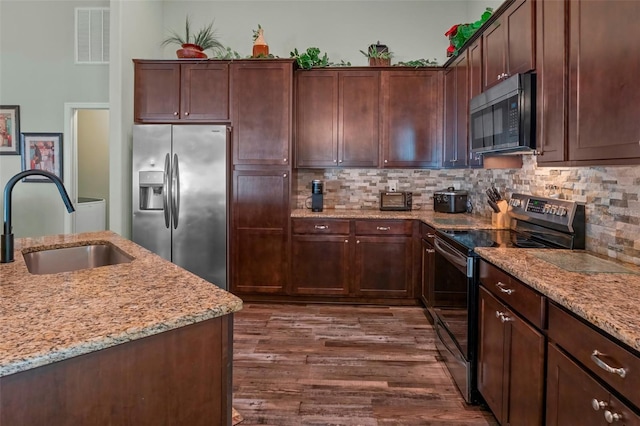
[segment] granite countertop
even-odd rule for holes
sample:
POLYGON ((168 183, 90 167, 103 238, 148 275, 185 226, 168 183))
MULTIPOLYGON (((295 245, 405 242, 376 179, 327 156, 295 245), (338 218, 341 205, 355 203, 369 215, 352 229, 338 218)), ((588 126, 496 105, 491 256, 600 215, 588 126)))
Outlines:
POLYGON ((291 218, 330 219, 374 219, 419 220, 435 228, 448 229, 491 229, 496 228, 489 219, 476 215, 465 213, 452 214, 448 213, 438 213, 431 210, 391 211, 383 211, 371 209, 364 209, 360 210, 352 209, 326 209, 322 212, 313 212, 309 209, 296 209, 291 212, 291 218))
POLYGON ((477 248, 476 252, 483 258, 512 275, 612 336, 640 352, 640 317, 637 313, 640 302, 640 267, 581 250, 571 251, 544 249, 500 248, 477 248))
POLYGON ((124 238, 110 231, 90 233, 17 239, 15 244, 14 263, 0 264, 0 367, 0 377, 48 364, 209 319, 239 311, 242 307, 242 300, 124 238), (33 275, 28 272, 21 250, 37 251, 39 247, 60 247, 106 241, 113 244, 134 258, 133 262, 77 271, 43 275, 33 275))

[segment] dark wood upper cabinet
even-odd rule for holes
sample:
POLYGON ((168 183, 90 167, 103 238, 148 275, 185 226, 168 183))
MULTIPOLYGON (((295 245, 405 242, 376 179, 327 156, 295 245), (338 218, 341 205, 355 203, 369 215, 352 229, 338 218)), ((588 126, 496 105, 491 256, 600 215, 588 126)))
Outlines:
POLYGON ((378 163, 379 125, 379 103, 380 77, 378 71, 360 70, 313 70, 298 72, 296 76, 297 84, 296 107, 297 120, 296 137, 296 167, 376 167, 378 163))
POLYGON ((640 1, 610 1, 604 2, 583 0, 569 2, 569 102, 568 135, 569 161, 600 160, 604 159, 613 160, 640 159, 640 89, 638 43, 640 28, 636 21, 640 14, 640 1))
POLYGON ((535 66, 535 39, 534 35, 535 27, 535 13, 533 0, 516 0, 482 33, 483 47, 484 89, 492 86, 503 79, 514 74, 527 72, 533 70, 535 66))
POLYGON ((565 16, 568 3, 563 1, 538 1, 536 5, 537 11, 536 50, 537 92, 536 141, 539 154, 537 158, 538 164, 566 161, 566 152, 565 147, 567 115, 567 85, 568 81, 566 71, 566 42, 567 38, 565 22, 565 16))
POLYGON ((444 100, 445 108, 444 118, 445 122, 443 153, 443 166, 448 168, 465 167, 469 166, 469 134, 468 130, 469 116, 469 70, 468 49, 461 53, 445 72, 444 78, 445 82, 444 100))
POLYGON ((293 60, 248 60, 246 61, 234 61, 231 65, 231 118, 233 126, 232 138, 233 144, 233 165, 290 165, 290 148, 292 129, 293 60))
POLYGON ((134 60, 135 67, 134 98, 134 122, 139 123, 159 123, 196 121, 203 122, 229 121, 229 63, 222 61, 210 61, 194 63, 183 63, 176 61, 158 61, 134 60))
POLYGON ((439 68, 430 70, 413 70, 381 71, 382 93, 381 119, 382 127, 382 167, 438 167, 440 163, 443 118, 442 113, 442 72, 439 68))

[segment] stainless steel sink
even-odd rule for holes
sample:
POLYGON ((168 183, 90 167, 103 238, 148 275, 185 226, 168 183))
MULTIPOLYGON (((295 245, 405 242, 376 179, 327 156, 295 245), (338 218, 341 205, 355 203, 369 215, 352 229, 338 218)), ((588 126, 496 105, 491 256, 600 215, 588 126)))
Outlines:
POLYGON ((29 272, 33 274, 52 274, 56 273, 74 271, 131 262, 133 258, 112 244, 106 242, 97 244, 61 248, 49 249, 27 253, 22 253, 24 258, 29 272))

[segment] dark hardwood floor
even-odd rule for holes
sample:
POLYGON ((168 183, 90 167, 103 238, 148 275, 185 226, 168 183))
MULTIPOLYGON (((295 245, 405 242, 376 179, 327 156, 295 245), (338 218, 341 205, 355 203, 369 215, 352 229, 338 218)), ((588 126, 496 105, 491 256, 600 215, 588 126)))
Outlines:
POLYGON ((439 362, 433 329, 420 307, 392 307, 268 304, 246 303, 242 311, 235 314, 233 376, 233 406, 245 417, 240 426, 264 424, 284 425, 497 425, 494 417, 481 407, 465 405, 443 363, 439 362))

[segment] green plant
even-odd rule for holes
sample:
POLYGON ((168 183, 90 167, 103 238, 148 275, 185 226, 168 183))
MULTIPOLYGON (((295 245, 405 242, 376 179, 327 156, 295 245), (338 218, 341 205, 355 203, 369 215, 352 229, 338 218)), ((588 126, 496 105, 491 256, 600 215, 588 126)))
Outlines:
POLYGON ((262 29, 260 24, 258 24, 258 28, 256 30, 252 30, 253 32, 253 41, 255 41, 259 36, 261 28, 262 29))
POLYGON ((428 59, 424 59, 420 59, 412 60, 404 62, 399 62, 393 66, 402 66, 418 68, 421 67, 435 67, 439 66, 435 58, 432 60, 428 59))
POLYGON ((487 7, 485 11, 482 14, 480 19, 472 23, 466 24, 462 24, 458 25, 454 32, 450 37, 451 46, 453 47, 453 55, 457 55, 460 49, 465 43, 491 16, 493 12, 492 8, 487 7))
POLYGON ((369 58, 387 59, 391 59, 393 57, 393 53, 389 51, 387 50, 389 49, 380 50, 376 47, 380 44, 376 45, 370 45, 367 51, 360 50, 361 53, 365 56, 369 58))
POLYGON ((236 51, 231 49, 230 47, 225 47, 227 48, 217 50, 212 57, 212 58, 217 59, 223 59, 227 60, 234 59, 242 59, 242 56, 236 51))
POLYGON ((320 56, 321 52, 319 48, 313 47, 308 47, 305 52, 301 53, 298 52, 297 48, 294 49, 294 51, 290 52, 290 57, 296 59, 299 66, 304 69, 310 69, 316 67, 326 67, 330 65, 328 57, 326 53, 321 57, 320 56))
POLYGON ((193 35, 190 26, 189 16, 187 16, 185 23, 185 32, 184 37, 174 31, 171 31, 171 35, 162 42, 162 46, 173 44, 183 45, 184 44, 193 44, 198 46, 203 50, 207 50, 211 49, 214 52, 218 52, 224 50, 224 46, 220 42, 213 27, 213 21, 206 26, 203 27, 193 35))

